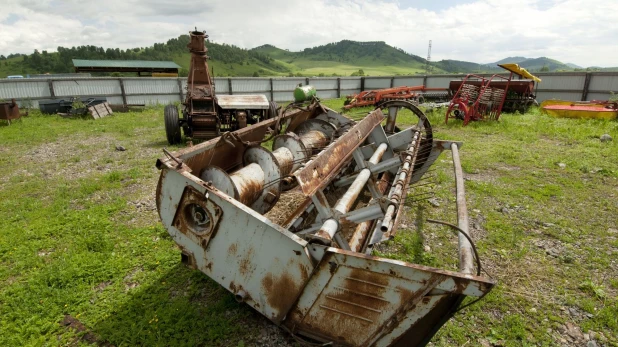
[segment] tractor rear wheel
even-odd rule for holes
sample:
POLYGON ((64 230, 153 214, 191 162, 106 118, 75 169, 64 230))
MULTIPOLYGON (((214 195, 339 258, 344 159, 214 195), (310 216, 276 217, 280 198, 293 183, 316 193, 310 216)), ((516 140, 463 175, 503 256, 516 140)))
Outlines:
POLYGON ((172 145, 177 144, 181 142, 181 134, 178 110, 175 105, 167 105, 164 110, 164 120, 167 139, 169 144, 172 145))
POLYGON ((269 108, 267 114, 266 119, 271 119, 277 117, 277 110, 278 106, 276 102, 274 101, 270 101, 269 104, 269 108))

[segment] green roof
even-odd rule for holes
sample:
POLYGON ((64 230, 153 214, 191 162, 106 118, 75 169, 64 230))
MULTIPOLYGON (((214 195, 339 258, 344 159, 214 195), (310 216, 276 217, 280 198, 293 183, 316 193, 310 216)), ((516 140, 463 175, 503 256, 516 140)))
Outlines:
POLYGON ((171 61, 156 61, 134 60, 90 60, 72 59, 74 67, 88 68, 86 67, 109 68, 141 68, 164 69, 180 69, 181 67, 175 63, 171 61))

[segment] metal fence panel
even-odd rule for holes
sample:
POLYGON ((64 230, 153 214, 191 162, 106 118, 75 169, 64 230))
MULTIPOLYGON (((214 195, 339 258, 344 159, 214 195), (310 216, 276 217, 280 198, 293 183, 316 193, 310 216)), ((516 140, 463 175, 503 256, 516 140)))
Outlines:
POLYGON ((581 100, 582 92, 548 92, 538 91, 536 95, 536 100, 540 103, 545 100, 551 99, 570 100, 577 101, 581 100))
POLYGON ((618 75, 593 75, 590 81, 589 90, 592 91, 607 91, 618 92, 618 75))
POLYGON ((360 93, 361 92, 360 88, 356 88, 358 89, 342 89, 341 92, 341 97, 360 93))
POLYGON ((538 90, 545 90, 549 89, 554 90, 560 89, 561 90, 579 90, 580 94, 583 89, 585 81, 585 73, 580 75, 548 75, 542 76, 542 81, 538 85, 538 90))
POLYGON ((598 100, 602 100, 600 101, 608 100, 612 95, 611 93, 607 92, 592 92, 587 95, 587 100, 585 101, 598 100))
POLYGON ((453 80, 459 79, 465 77, 465 75, 455 75, 453 76, 428 76, 427 79, 427 83, 426 87, 429 88, 448 88, 449 86, 450 81, 453 80))
POLYGON ((180 90, 177 78, 136 78, 134 79, 123 79, 124 88, 127 95, 132 94, 179 94, 180 90))
POLYGON ((299 84, 305 85, 306 80, 304 79, 306 78, 273 78, 273 90, 276 91, 288 91, 292 92, 299 84))
POLYGON ((0 83, 0 99, 11 100, 9 99, 36 98, 51 97, 50 93, 49 86, 47 81, 33 81, 25 80, 27 81, 11 82, 4 82, 0 83))
POLYGON ((233 96, 234 95, 264 95, 269 100, 271 100, 270 91, 266 91, 268 92, 234 92, 233 96))
POLYGON ((317 92, 317 96, 322 99, 333 99, 337 98, 337 90, 322 90, 317 92))
POLYGON ((86 79, 81 79, 79 80, 57 80, 53 82, 54 89, 56 96, 64 96, 99 95, 101 96, 118 95, 122 94, 119 80, 99 79, 94 79, 90 80, 86 79))
MULTIPOLYGON (((229 83, 227 78, 215 78, 214 80, 216 93, 220 92, 224 94, 228 94, 229 92, 229 83)), ((184 89, 186 92, 186 79, 184 89)))
POLYGON ((180 101, 179 96, 177 95, 152 95, 150 96, 146 95, 142 95, 136 96, 127 95, 127 103, 130 105, 139 105, 143 104, 148 105, 165 105, 180 101))
POLYGON ((256 78, 248 79, 235 79, 231 79, 232 87, 232 91, 234 94, 239 93, 257 93, 257 94, 265 92, 270 91, 270 79, 260 79, 256 78))
POLYGON ((324 90, 336 90, 337 88, 337 79, 335 78, 313 78, 309 79, 309 84, 315 87, 317 91, 324 90))
POLYGON ((391 78, 389 77, 387 78, 366 78, 365 81, 365 85, 364 83, 365 90, 370 90, 377 89, 390 88, 391 84, 391 78))
POLYGON ((422 86, 424 81, 424 77, 395 77, 393 82, 393 86, 395 87, 406 86, 422 86))
POLYGON ((293 92, 291 91, 287 91, 283 92, 274 92, 274 100, 277 102, 288 102, 293 100, 293 92))
POLYGON ((361 79, 359 78, 341 78, 340 80, 342 92, 342 96, 343 94, 343 90, 356 89, 358 89, 360 93, 361 83, 361 79))

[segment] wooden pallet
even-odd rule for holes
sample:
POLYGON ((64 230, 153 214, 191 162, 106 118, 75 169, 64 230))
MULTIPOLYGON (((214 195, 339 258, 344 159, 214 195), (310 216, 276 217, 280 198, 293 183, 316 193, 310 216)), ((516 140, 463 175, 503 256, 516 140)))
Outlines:
POLYGON ((94 119, 97 119, 105 117, 109 115, 113 114, 113 112, 110 106, 107 102, 104 102, 88 108, 89 113, 91 114, 94 119))

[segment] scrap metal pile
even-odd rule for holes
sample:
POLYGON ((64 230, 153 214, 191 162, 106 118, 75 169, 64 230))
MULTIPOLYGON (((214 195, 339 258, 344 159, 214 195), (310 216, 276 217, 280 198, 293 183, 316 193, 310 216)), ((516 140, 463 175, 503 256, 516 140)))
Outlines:
POLYGON ((182 262, 201 271, 233 293, 237 301, 246 303, 298 339, 348 346, 412 346, 426 344, 440 327, 453 315, 465 297, 481 297, 491 290, 495 282, 480 275, 480 263, 467 232, 468 222, 458 150, 462 143, 434 140, 430 122, 417 107, 407 101, 392 101, 366 115, 362 120, 354 121, 324 106, 314 99, 310 104, 293 104, 277 116, 174 153, 168 153, 156 162, 161 172, 156 194, 158 211, 163 224, 180 248, 182 262), (375 244, 395 236, 407 197, 442 151, 451 149, 453 154, 457 189, 459 271, 449 271, 370 255, 375 244), (412 127, 395 133, 397 114, 410 111, 417 121, 412 127))

